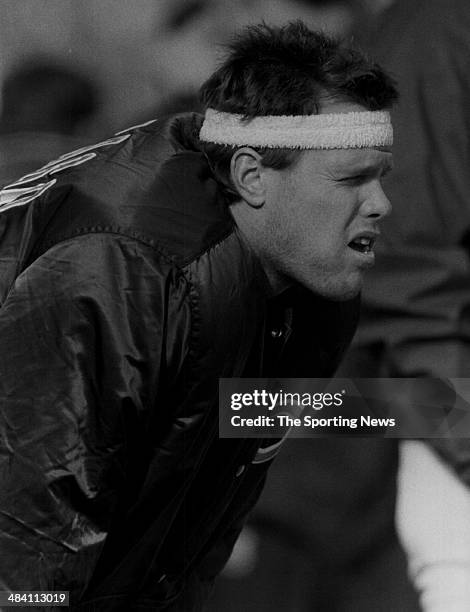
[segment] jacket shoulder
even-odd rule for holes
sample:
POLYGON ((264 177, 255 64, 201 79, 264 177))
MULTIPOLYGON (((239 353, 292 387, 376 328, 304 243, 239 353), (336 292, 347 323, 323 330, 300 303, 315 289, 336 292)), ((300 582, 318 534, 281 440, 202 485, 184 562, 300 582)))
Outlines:
POLYGON ((118 233, 141 240, 164 251, 179 264, 183 265, 221 240, 233 230, 234 224, 203 154, 195 148, 189 148, 181 135, 181 124, 192 130, 199 119, 195 114, 163 121, 154 121, 118 134, 104 142, 89 146, 66 155, 3 189, 3 205, 0 210, 9 220, 11 225, 28 210, 32 223, 28 223, 30 248, 33 257, 59 241, 81 234, 96 232, 118 233))

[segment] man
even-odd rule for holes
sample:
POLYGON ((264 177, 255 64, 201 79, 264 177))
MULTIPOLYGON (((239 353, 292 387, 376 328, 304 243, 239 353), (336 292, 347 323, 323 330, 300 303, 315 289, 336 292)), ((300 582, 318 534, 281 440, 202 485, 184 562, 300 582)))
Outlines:
POLYGON ((374 263, 373 246, 380 221, 391 209, 379 182, 391 164, 391 126, 386 108, 396 99, 395 87, 379 67, 297 22, 281 29, 263 26, 248 28, 233 45, 227 60, 202 88, 205 116, 191 115, 126 131, 103 143, 77 151, 8 186, 1 194, 0 405, 2 409, 0 589, 69 590, 73 610, 200 610, 213 579, 226 562, 245 517, 260 493, 268 464, 257 440, 218 440, 217 433, 218 379, 233 376, 330 376, 353 335, 363 272, 374 263))

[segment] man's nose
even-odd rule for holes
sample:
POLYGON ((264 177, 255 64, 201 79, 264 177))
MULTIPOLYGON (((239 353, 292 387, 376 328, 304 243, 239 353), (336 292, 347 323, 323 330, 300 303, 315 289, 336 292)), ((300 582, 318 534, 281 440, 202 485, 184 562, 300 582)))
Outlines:
POLYGON ((388 198, 383 190, 382 186, 378 181, 375 185, 371 186, 371 189, 362 205, 361 211, 364 216, 381 219, 389 215, 392 210, 392 206, 388 198))

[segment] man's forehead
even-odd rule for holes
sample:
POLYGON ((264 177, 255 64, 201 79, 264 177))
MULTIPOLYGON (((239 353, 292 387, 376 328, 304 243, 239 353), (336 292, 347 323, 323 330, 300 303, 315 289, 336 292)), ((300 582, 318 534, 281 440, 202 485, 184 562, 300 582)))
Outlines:
POLYGON ((393 156, 390 147, 376 147, 378 148, 350 149, 338 149, 327 151, 318 151, 318 159, 329 166, 342 170, 369 169, 378 169, 389 170, 393 165, 393 156))

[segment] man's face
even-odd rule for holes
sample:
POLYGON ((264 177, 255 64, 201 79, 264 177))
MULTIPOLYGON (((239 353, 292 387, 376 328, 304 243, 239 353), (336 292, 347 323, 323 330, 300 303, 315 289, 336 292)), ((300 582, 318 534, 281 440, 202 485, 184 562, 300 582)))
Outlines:
MULTIPOLYGON (((268 267, 280 283, 294 280, 323 296, 338 300, 352 299, 361 290, 364 272, 374 264, 374 242, 379 236, 379 221, 391 211, 391 206, 382 189, 381 179, 392 167, 392 155, 387 149, 365 149, 309 150, 304 152, 294 167, 281 171, 268 169, 266 176, 267 195, 263 210, 263 218, 259 235, 260 252, 268 267)), ((366 109, 347 104, 331 107, 323 112, 346 112, 366 109)))

